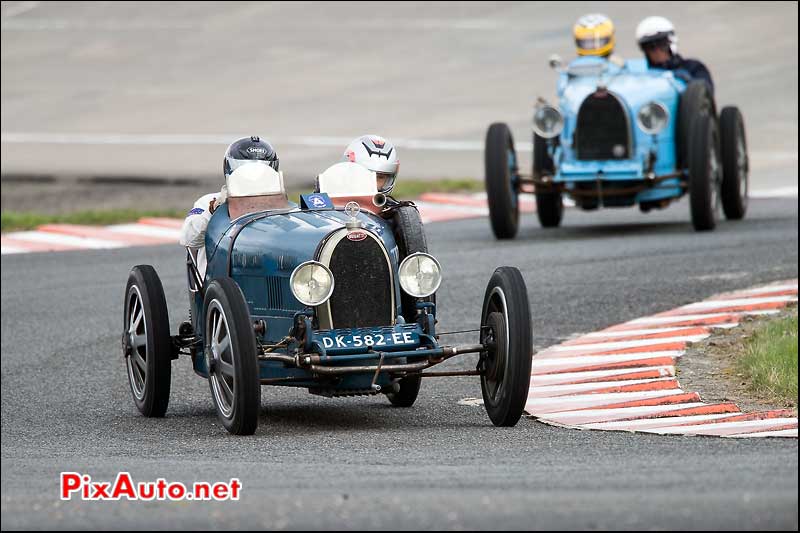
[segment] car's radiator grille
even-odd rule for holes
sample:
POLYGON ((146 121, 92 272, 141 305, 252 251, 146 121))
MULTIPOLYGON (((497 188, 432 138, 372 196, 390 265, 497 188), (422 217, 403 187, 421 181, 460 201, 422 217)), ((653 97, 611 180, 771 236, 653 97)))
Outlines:
POLYGON ((334 277, 334 289, 330 301, 333 328, 348 328, 392 325, 392 291, 391 272, 382 245, 372 238, 368 237, 360 241, 354 241, 344 238, 339 241, 331 257, 329 267, 334 277))
POLYGON ((616 97, 610 93, 595 93, 587 97, 581 105, 577 119, 575 144, 578 160, 594 160, 625 159, 630 157, 630 131, 629 123, 625 109, 616 97))

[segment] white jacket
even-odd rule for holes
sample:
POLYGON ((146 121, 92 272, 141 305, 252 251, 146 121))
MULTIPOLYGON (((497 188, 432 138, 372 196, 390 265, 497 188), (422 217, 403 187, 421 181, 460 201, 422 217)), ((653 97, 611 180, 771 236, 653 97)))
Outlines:
POLYGON ((218 192, 204 195, 195 202, 193 207, 188 213, 184 221, 180 234, 179 243, 183 246, 187 247, 194 256, 196 260, 201 277, 205 277, 206 263, 206 256, 204 248, 206 230, 212 214, 209 209, 209 205, 212 200, 217 199, 217 204, 224 202, 225 198, 224 192, 218 192))

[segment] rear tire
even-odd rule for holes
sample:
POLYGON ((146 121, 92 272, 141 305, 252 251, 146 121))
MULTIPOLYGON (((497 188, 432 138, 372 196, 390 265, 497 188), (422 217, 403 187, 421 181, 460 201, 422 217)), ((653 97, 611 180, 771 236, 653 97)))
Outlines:
MULTIPOLYGON (((563 216, 563 200, 560 192, 536 192, 537 215, 541 226, 545 228, 555 227, 559 226, 563 216)), ((541 179, 544 175, 553 176, 555 172, 554 164, 547 151, 547 140, 533 133, 533 170, 532 174, 535 180, 541 179)))
POLYGON ((220 421, 229 432, 236 435, 252 435, 257 428, 260 405, 260 380, 255 337, 247 303, 238 284, 232 278, 218 278, 208 285, 204 301, 205 317, 204 341, 212 398, 220 421))
POLYGON ((719 140, 715 117, 708 115, 703 115, 696 118, 690 135, 691 143, 689 162, 689 186, 691 217, 694 228, 698 231, 709 231, 715 228, 719 209, 720 197, 720 181, 721 170, 719 160, 719 140))
POLYGON ((503 123, 494 123, 488 128, 485 145, 485 180, 491 225, 497 239, 513 239, 517 233, 519 224, 519 211, 518 190, 514 183, 517 178, 517 166, 513 138, 508 126, 503 123))
POLYGON ((720 143, 723 175, 721 191, 722 206, 726 218, 732 220, 739 220, 744 218, 747 208, 749 184, 749 162, 743 117, 737 107, 730 106, 722 109, 719 120, 720 143))
POLYGON ((164 417, 168 406, 171 382, 172 345, 170 336, 168 311, 162 283, 153 267, 149 265, 138 265, 131 270, 126 287, 124 318, 123 348, 130 387, 136 408, 146 417, 164 417))
POLYGON ((497 426, 514 426, 522 415, 527 401, 530 386, 532 357, 532 331, 530 310, 526 285, 519 270, 513 267, 500 267, 493 274, 487 287, 483 305, 481 343, 495 345, 481 355, 482 374, 481 386, 484 405, 493 424, 497 426))
MULTIPOLYGON (((394 233, 401 261, 410 254, 419 252, 428 253, 428 248, 423 226, 418 210, 412 206, 400 206, 394 213, 394 233)), ((422 380, 420 376, 402 378, 398 383, 400 389, 396 392, 392 392, 385 394, 392 405, 398 407, 411 407, 416 401, 422 380)), ((401 291, 402 314, 407 323, 415 323, 417 315, 416 303, 419 300, 401 291)), ((435 302, 435 294, 423 300, 435 302)))

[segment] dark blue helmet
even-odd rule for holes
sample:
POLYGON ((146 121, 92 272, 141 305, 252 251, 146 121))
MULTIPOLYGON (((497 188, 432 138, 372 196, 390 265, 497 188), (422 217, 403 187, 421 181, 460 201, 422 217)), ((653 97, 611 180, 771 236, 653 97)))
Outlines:
POLYGON ((234 170, 245 163, 262 162, 272 167, 275 171, 279 171, 279 160, 276 152, 271 144, 261 139, 257 136, 252 136, 237 140, 228 147, 223 160, 223 172, 226 180, 234 170))

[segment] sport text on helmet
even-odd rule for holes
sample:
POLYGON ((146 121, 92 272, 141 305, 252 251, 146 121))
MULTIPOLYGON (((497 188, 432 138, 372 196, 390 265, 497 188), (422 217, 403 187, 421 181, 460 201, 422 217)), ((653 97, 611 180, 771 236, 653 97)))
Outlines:
POLYGON ((232 172, 245 163, 259 162, 268 165, 275 171, 279 171, 279 159, 276 152, 270 143, 266 142, 258 136, 251 136, 236 140, 227 148, 223 161, 223 171, 225 178, 228 178, 232 172))

